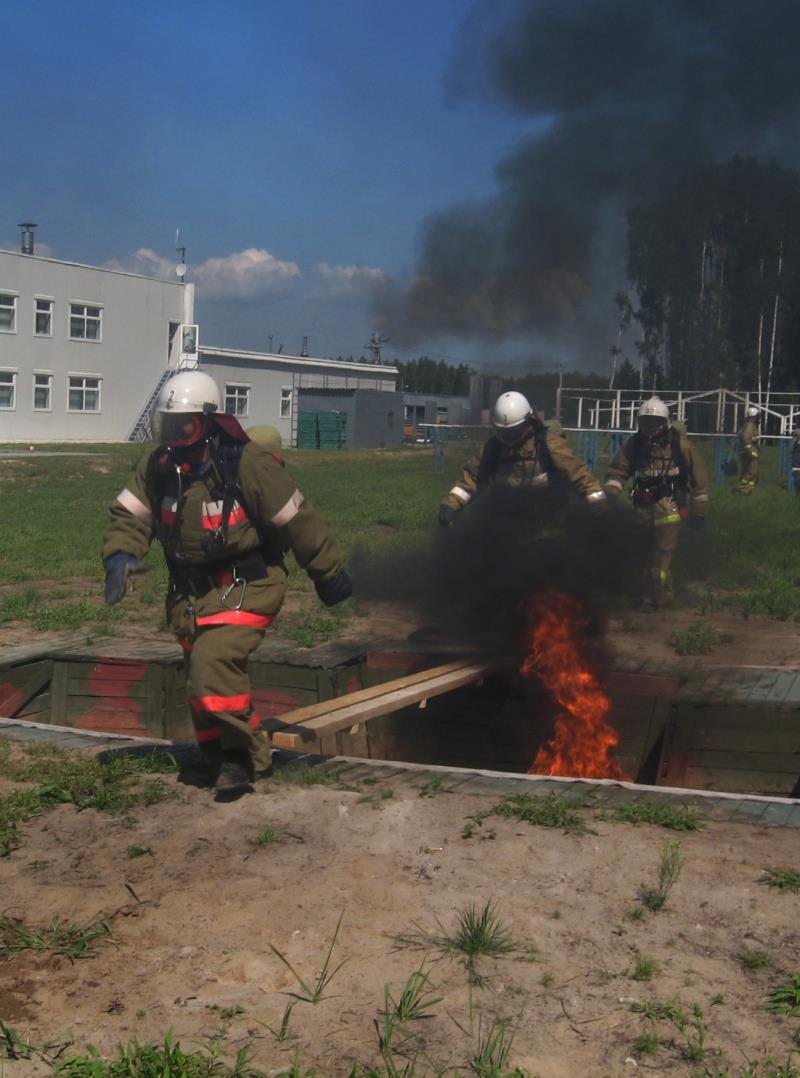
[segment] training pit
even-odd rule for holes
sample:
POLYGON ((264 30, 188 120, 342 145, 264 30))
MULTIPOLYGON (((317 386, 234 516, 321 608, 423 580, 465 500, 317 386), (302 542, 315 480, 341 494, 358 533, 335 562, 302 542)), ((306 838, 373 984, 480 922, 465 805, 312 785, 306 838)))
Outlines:
MULTIPOLYGON (((535 679, 523 679, 512 669, 492 669, 474 682, 332 732, 286 743, 286 734, 298 731, 282 715, 402 678, 442 665, 475 662, 477 658, 442 646, 399 642, 376 644, 327 644, 306 650, 274 638, 264 642, 251 660, 254 710, 279 744, 313 754, 525 774, 552 734, 556 706, 535 679)), ((613 755, 628 780, 645 785, 787 798, 800 796, 800 670, 757 668, 703 668, 688 660, 640 664, 620 660, 604 674, 612 705, 609 720, 620 738, 613 755)), ((0 670, 0 716, 45 724, 172 741, 190 740, 192 732, 185 701, 181 652, 175 645, 153 642, 138 644, 111 640, 93 645, 67 644, 4 649, 0 670)))

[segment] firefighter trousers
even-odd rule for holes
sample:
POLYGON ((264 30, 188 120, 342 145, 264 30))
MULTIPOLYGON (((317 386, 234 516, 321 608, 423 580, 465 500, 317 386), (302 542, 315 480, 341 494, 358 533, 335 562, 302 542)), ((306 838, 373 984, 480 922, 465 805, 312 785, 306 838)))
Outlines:
POLYGON ((249 625, 217 625, 197 629, 194 640, 190 642, 184 638, 180 641, 185 653, 187 692, 190 710, 199 747, 207 751, 243 750, 248 753, 256 771, 268 769, 271 757, 269 737, 253 714, 248 664, 249 656, 258 647, 266 630, 249 625))
POLYGON ((737 493, 745 495, 751 494, 758 481, 758 455, 749 451, 740 454, 740 460, 741 472, 739 480, 735 489, 737 493))
POLYGON ((671 566, 680 536, 681 517, 674 502, 668 502, 652 507, 636 510, 640 518, 652 531, 652 544, 649 564, 645 572, 643 599, 657 607, 671 601, 673 597, 671 566))

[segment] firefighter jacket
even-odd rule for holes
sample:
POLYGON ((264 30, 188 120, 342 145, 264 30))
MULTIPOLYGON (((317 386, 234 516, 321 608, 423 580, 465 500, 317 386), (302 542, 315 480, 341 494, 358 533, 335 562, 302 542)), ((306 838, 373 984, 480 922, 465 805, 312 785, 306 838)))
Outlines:
POLYGON ((635 508, 657 524, 677 522, 686 515, 705 516, 708 505, 708 479, 706 466, 698 450, 694 448, 683 430, 673 424, 659 437, 648 439, 638 433, 625 442, 608 468, 605 478, 605 490, 611 495, 619 495, 629 479, 633 479, 632 500, 635 508))
POLYGON ((739 433, 739 449, 740 453, 749 457, 758 457, 758 445, 760 438, 760 432, 758 424, 748 418, 745 422, 739 433))
POLYGON ((559 429, 550 429, 537 425, 532 427, 526 439, 517 445, 506 446, 493 435, 485 442, 480 456, 473 457, 465 464, 461 477, 441 503, 459 511, 480 491, 487 488, 504 489, 522 488, 541 495, 548 508, 563 508, 572 489, 591 503, 604 501, 605 495, 589 469, 573 451, 559 429))
POLYGON ((223 527, 223 479, 214 455, 202 474, 187 476, 162 447, 141 460, 130 482, 112 504, 103 543, 103 560, 120 551, 142 558, 155 537, 161 542, 171 577, 167 608, 172 630, 188 636, 187 617, 198 624, 247 624, 265 628, 281 607, 288 577, 281 558, 288 549, 316 584, 331 580, 342 567, 342 552, 319 514, 296 486, 280 458, 258 443, 247 441, 240 450, 233 498, 229 497, 227 528, 223 527))

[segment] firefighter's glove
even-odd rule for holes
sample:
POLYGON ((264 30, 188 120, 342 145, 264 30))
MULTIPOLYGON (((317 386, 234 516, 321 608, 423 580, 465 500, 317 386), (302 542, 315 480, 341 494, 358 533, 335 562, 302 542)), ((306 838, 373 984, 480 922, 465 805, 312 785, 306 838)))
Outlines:
POLYGON ((443 503, 439 508, 438 521, 441 526, 448 527, 452 525, 454 518, 456 514, 456 510, 451 506, 443 503))
POLYGON ((694 530, 701 531, 705 528, 705 516, 695 515, 691 515, 688 522, 690 527, 694 530))
POLYGON ((124 552, 119 552, 110 556, 105 562, 105 600, 108 605, 113 605, 119 602, 126 593, 129 576, 148 572, 151 567, 132 555, 124 552))
POLYGON ((317 582, 315 586, 317 595, 326 607, 331 607, 345 600, 351 596, 353 591, 353 582, 348 572, 343 567, 333 578, 326 582, 317 582))

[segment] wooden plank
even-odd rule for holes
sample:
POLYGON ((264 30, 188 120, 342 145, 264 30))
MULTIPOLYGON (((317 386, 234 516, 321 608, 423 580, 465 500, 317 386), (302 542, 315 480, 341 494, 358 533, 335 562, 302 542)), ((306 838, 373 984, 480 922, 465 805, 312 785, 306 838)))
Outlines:
POLYGON ((754 722, 751 730, 740 727, 724 727, 696 728, 692 734, 692 751, 709 750, 723 752, 738 752, 800 754, 800 729, 772 730, 766 733, 754 722))
POLYGON ((6 717, 15 717, 39 694, 49 686, 52 670, 52 663, 48 660, 41 660, 28 665, 4 672, 0 677, 0 714, 6 717))
POLYGON ((66 710, 68 663, 54 660, 51 681, 51 722, 55 724, 66 725, 66 710))
POLYGON ((706 770, 741 770, 753 772, 773 772, 786 774, 800 775, 800 752, 743 751, 739 749, 731 750, 707 750, 692 748, 690 755, 691 765, 700 767, 706 770))
POLYGON ((286 727, 273 735, 273 742, 277 747, 297 750, 303 748, 308 741, 408 706, 474 682, 486 676, 494 667, 488 663, 469 663, 459 662, 437 667, 424 673, 414 674, 380 686, 376 686, 283 716, 286 727))

